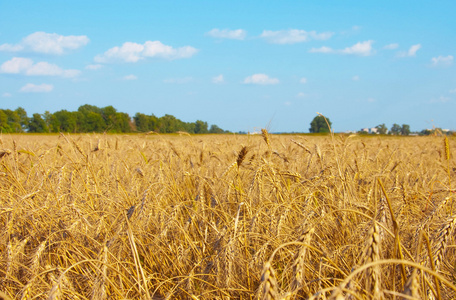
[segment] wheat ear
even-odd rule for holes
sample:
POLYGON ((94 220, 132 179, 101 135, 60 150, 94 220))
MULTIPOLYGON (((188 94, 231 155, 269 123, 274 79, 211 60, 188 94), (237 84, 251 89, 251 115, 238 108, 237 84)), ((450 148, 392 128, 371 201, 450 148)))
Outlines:
POLYGON ((272 300, 279 299, 278 294, 278 287, 275 275, 275 272, 271 265, 271 264, 268 260, 265 264, 262 272, 261 281, 263 285, 263 291, 262 300, 272 300))
POLYGON ((31 264, 31 268, 30 268, 32 277, 37 272, 40 265, 40 263, 41 257, 46 247, 46 240, 42 242, 41 243, 38 247, 33 257, 31 264))
POLYGON ((265 129, 261 129, 262 135, 264 140, 268 146, 269 148, 271 144, 270 142, 270 139, 268 131, 265 129))
POLYGON ((439 233, 437 237, 436 249, 434 257, 434 262, 436 270, 439 270, 444 257, 445 251, 450 237, 454 231, 455 226, 456 222, 456 215, 452 215, 454 216, 451 216, 439 231, 439 233))
MULTIPOLYGON (((367 263, 374 262, 380 259, 380 255, 381 241, 379 233, 379 229, 375 220, 373 225, 369 231, 366 243, 366 247, 363 254, 363 263, 367 263)), ((381 285, 381 275, 380 271, 379 266, 376 266, 367 270, 367 275, 366 288, 372 292, 374 299, 378 299, 382 298, 381 285)))
POLYGON ((414 299, 419 299, 419 286, 417 276, 417 269, 414 269, 411 275, 408 279, 405 285, 404 284, 403 294, 409 296, 414 299))
POLYGON ((309 230, 306 230, 304 234, 299 238, 299 242, 306 244, 301 246, 298 252, 296 253, 293 265, 293 272, 294 276, 291 286, 292 290, 296 290, 302 287, 303 283, 303 271, 306 253, 307 253, 307 245, 309 245, 314 231, 314 227, 309 230))

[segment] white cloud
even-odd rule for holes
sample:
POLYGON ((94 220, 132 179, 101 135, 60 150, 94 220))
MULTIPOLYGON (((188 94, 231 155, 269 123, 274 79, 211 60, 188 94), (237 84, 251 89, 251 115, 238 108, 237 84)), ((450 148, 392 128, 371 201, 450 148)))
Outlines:
POLYGON ((21 45, 1 44, 3 45, 0 45, 0 51, 11 52, 15 52, 23 50, 24 47, 21 45))
POLYGON ((307 82, 307 78, 304 77, 300 79, 299 82, 303 84, 306 84, 307 82))
POLYGON ((456 93, 456 89, 453 89, 448 92, 450 93, 456 93))
POLYGON ((372 54, 373 48, 372 50, 372 46, 373 40, 368 40, 370 41, 359 42, 356 44, 350 47, 344 48, 346 49, 341 50, 341 53, 346 54, 351 54, 364 56, 368 56, 372 54))
POLYGON ((31 59, 18 57, 13 57, 11 60, 7 61, 0 66, 0 73, 17 74, 21 73, 25 71, 33 66, 33 62, 31 59))
POLYGON ((302 92, 299 92, 296 96, 296 97, 301 98, 306 97, 306 94, 302 92))
POLYGON ((250 84, 269 85, 278 84, 279 82, 280 81, 276 78, 270 78, 268 75, 264 74, 255 74, 245 78, 243 82, 245 84, 250 84))
POLYGON ((212 78, 212 82, 216 84, 223 83, 225 82, 223 74, 221 74, 212 78))
POLYGON ((288 101, 284 102, 284 105, 287 106, 291 106, 292 104, 292 102, 288 101))
POLYGON ((411 57, 416 56, 416 52, 421 48, 421 44, 415 44, 417 45, 412 45, 407 52, 404 51, 397 53, 398 58, 399 57, 411 57))
POLYGON ((308 51, 311 53, 335 53, 336 51, 329 47, 323 46, 319 48, 312 48, 308 51))
POLYGON ((73 78, 79 76, 81 73, 81 71, 74 69, 70 69, 66 70, 62 70, 64 71, 60 74, 56 74, 58 75, 67 78, 73 78))
POLYGON ((137 80, 138 78, 138 77, 132 74, 126 76, 124 76, 123 79, 126 80, 137 80))
POLYGON ((393 50, 398 48, 399 46, 399 44, 395 43, 390 44, 386 45, 382 48, 388 50, 393 50))
POLYGON ((245 30, 241 29, 234 30, 224 29, 222 30, 215 28, 205 34, 207 35, 216 38, 232 39, 241 40, 245 39, 247 33, 245 30))
POLYGON ((181 78, 171 78, 163 80, 164 83, 180 84, 184 84, 189 83, 193 81, 193 78, 191 77, 185 77, 181 78))
POLYGON ((355 81, 359 81, 360 79, 361 78, 357 75, 356 75, 352 77, 352 80, 355 81))
POLYGON ((127 62, 136 62, 143 58, 141 54, 144 49, 144 46, 136 43, 126 42, 120 47, 114 47, 108 50, 102 55, 97 55, 94 60, 99 63, 105 63, 110 61, 119 60, 127 62))
POLYGON ((421 44, 415 44, 417 45, 412 45, 409 50, 408 52, 408 56, 415 56, 417 51, 421 48, 421 44))
POLYGON ((104 54, 98 55, 94 58, 95 62, 100 63, 127 62, 137 62, 145 58, 152 57, 162 58, 171 60, 191 57, 199 51, 191 46, 186 46, 178 48, 174 48, 170 46, 162 44, 160 41, 147 41, 143 44, 141 44, 130 42, 125 42, 121 47, 116 46, 106 51, 104 54))
POLYGON ((102 66, 101 64, 89 64, 91 65, 87 65, 85 68, 85 69, 90 70, 97 70, 103 67, 102 66))
POLYGON ((71 35, 69 36, 65 36, 54 33, 39 32, 35 32, 22 39, 20 43, 15 45, 7 44, 0 45, 0 51, 16 52, 21 51, 28 51, 40 53, 51 54, 63 54, 67 50, 72 50, 77 49, 84 46, 88 44, 89 39, 86 35, 76 36, 71 35))
POLYGON ((12 97, 12 94, 7 92, 6 92, 2 94, 2 97, 7 98, 12 97))
POLYGON ((54 64, 52 64, 45 62, 38 62, 27 69, 25 73, 30 76, 37 75, 41 75, 54 76, 61 75, 63 71, 61 68, 54 64))
POLYGON ((369 41, 359 42, 354 45, 353 46, 342 49, 333 49, 329 47, 325 47, 325 46, 318 48, 313 48, 308 51, 311 53, 315 53, 338 54, 356 55, 363 56, 369 56, 373 54, 374 52, 372 45, 373 41, 371 40, 367 40, 369 41))
POLYGON ((440 98, 433 98, 428 102, 433 103, 446 103, 450 101, 451 99, 449 97, 443 96, 438 97, 440 98))
POLYGON ((358 31, 361 30, 361 26, 355 25, 356 26, 352 26, 352 30, 354 31, 358 31))
POLYGON ((264 30, 260 37, 264 38, 267 42, 275 44, 292 44, 310 41, 311 40, 326 40, 330 38, 335 33, 329 32, 318 33, 315 31, 309 31, 294 29, 284 30, 276 31, 264 30))
POLYGON ((28 83, 20 89, 20 92, 29 93, 49 92, 50 92, 54 89, 53 85, 49 84, 43 84, 37 85, 29 83, 28 83))
POLYGON ((432 66, 436 67, 440 66, 445 67, 452 65, 454 58, 452 55, 449 55, 445 57, 443 56, 434 57, 431 59, 432 65, 432 66))
POLYGON ((13 57, 11 60, 7 61, 0 66, 0 73, 13 74, 23 74, 29 76, 59 76, 69 78, 77 77, 80 73, 80 71, 71 69, 69 70, 64 70, 57 66, 57 65, 46 62, 42 62, 34 63, 32 59, 17 57, 13 57))
POLYGON ((367 101, 367 102, 371 103, 376 102, 376 99, 372 98, 368 98, 367 101))

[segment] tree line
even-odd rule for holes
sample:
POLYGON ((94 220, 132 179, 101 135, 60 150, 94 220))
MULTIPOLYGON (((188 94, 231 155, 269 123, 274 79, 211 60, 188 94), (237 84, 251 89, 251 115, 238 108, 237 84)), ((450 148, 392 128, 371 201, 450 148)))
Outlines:
MULTIPOLYGON (((358 131, 359 134, 380 134, 384 135, 388 134, 393 135, 401 135, 406 136, 411 134, 418 135, 435 135, 433 134, 445 135, 456 134, 454 131, 447 130, 439 128, 425 129, 419 132, 411 132, 409 124, 404 124, 400 125, 395 122, 389 130, 384 123, 380 124, 373 128, 368 128, 358 131)), ((311 133, 329 133, 332 124, 330 120, 326 117, 322 115, 318 115, 311 121, 309 131, 311 133)))
POLYGON ((136 132, 148 132, 153 131, 159 133, 172 133, 180 131, 191 133, 228 133, 216 125, 208 126, 208 123, 200 120, 193 122, 184 122, 171 115, 167 114, 161 117, 157 117, 153 114, 149 115, 137 112, 132 118, 127 113, 119 112, 112 106, 100 107, 86 104, 79 107, 77 111, 72 111, 62 110, 51 113, 47 111, 43 114, 34 113, 31 117, 28 117, 26 111, 20 107, 15 110, 5 109, 0 109, 0 131, 4 133, 10 133, 33 132, 40 133, 61 132, 74 133, 97 132, 123 133, 136 132))

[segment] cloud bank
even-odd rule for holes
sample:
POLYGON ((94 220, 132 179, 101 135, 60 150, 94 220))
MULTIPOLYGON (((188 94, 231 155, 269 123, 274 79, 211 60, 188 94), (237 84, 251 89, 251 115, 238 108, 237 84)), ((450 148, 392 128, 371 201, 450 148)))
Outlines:
POLYGON ((20 92, 27 93, 43 93, 50 92, 53 90, 54 86, 50 84, 43 84, 37 85, 30 83, 28 83, 20 89, 20 92))
POLYGON ((214 38, 231 39, 240 40, 244 40, 247 34, 246 30, 240 29, 234 30, 224 29, 222 30, 215 28, 205 34, 214 38))
POLYGON ((83 35, 79 36, 69 35, 71 36, 65 36, 54 33, 39 32, 35 32, 22 39, 22 41, 18 44, 4 44, 0 45, 0 51, 13 52, 17 52, 22 51, 39 53, 60 55, 65 53, 68 50, 74 50, 84 46, 88 44, 90 40, 87 36, 83 35))
POLYGON ((243 82, 244 84, 248 84, 267 85, 272 85, 280 83, 278 82, 280 81, 276 78, 270 78, 268 75, 259 73, 260 74, 254 74, 245 78, 243 82))
POLYGON ((212 82, 216 84, 224 83, 225 82, 223 74, 221 74, 212 78, 212 82))
POLYGON ((326 40, 332 37, 333 33, 329 32, 318 33, 315 31, 309 31, 294 29, 288 30, 282 30, 278 31, 264 30, 260 37, 264 39, 269 43, 276 44, 292 44, 310 41, 311 40, 326 40))
POLYGON ((67 70, 62 69, 55 64, 51 64, 47 62, 42 62, 34 63, 32 59, 19 57, 13 57, 11 60, 7 61, 0 66, 0 73, 11 74, 22 74, 28 76, 59 76, 68 78, 72 78, 78 76, 81 72, 78 70, 71 69, 67 70))
POLYGON ((359 42, 354 45, 353 46, 342 49, 333 49, 329 47, 325 47, 325 46, 318 48, 313 48, 309 50, 310 53, 314 53, 335 54, 356 55, 361 56, 369 56, 374 54, 374 50, 372 46, 373 42, 373 40, 367 40, 369 41, 359 42))
POLYGON ((447 67, 452 65, 454 58, 452 55, 449 55, 445 57, 443 56, 433 57, 431 60, 432 66, 435 67, 447 67))
POLYGON ((405 52, 405 51, 400 52, 396 55, 399 57, 412 57, 416 56, 417 51, 421 48, 421 44, 415 44, 417 45, 412 45, 409 49, 409 50, 405 52))
POLYGON ((190 46, 186 46, 178 48, 174 48, 164 44, 159 41, 147 41, 143 44, 141 44, 130 42, 126 42, 121 46, 114 47, 108 50, 104 53, 95 57, 94 61, 98 63, 104 63, 127 62, 134 63, 146 58, 161 58, 171 60, 186 58, 188 58, 196 54, 198 50, 190 46))

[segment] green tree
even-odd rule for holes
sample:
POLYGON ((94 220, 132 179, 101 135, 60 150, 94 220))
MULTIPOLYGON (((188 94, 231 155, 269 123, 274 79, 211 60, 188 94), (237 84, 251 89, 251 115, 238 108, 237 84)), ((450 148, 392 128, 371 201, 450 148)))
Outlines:
POLYGON ((44 133, 49 132, 49 129, 45 121, 40 114, 37 113, 36 112, 30 120, 29 125, 29 132, 44 133))
POLYGON ((78 127, 79 129, 78 119, 82 118, 77 116, 82 116, 76 112, 70 112, 66 110, 62 110, 54 113, 52 118, 51 119, 51 131, 54 132, 70 132, 72 133, 79 132, 78 127))
POLYGON ((136 113, 134 117, 133 117, 137 131, 142 132, 146 132, 150 131, 149 126, 149 121, 150 117, 145 114, 141 113, 137 112, 139 113, 136 113))
POLYGON ((401 134, 404 135, 409 135, 410 133, 410 126, 406 124, 403 124, 401 128, 401 134))
POLYGON ((384 123, 379 125, 378 125, 374 128, 377 128, 379 134, 387 134, 388 130, 385 124, 384 123))
POLYGON ((21 125, 22 130, 20 131, 25 131, 27 128, 29 123, 29 119, 26 112, 24 108, 20 107, 18 107, 15 111, 19 118, 19 121, 21 125))
POLYGON ((131 120, 130 116, 126 113, 117 112, 115 116, 115 120, 114 127, 115 132, 131 132, 132 128, 131 124, 131 120))
POLYGON ((84 114, 86 114, 88 112, 93 112, 97 113, 101 115, 102 113, 102 109, 96 106, 91 105, 87 104, 83 105, 78 108, 78 111, 84 114))
POLYGON ((48 111, 46 110, 43 115, 43 119, 45 120, 46 124, 47 125, 50 130, 51 128, 51 123, 53 118, 53 114, 52 114, 48 111))
POLYGON ((20 117, 18 115, 16 111, 13 111, 9 109, 4 110, 4 112, 7 116, 7 120, 9 129, 9 132, 15 132, 15 133, 24 131, 22 129, 20 117))
POLYGON ((101 132, 105 130, 106 126, 106 124, 101 114, 97 113, 93 111, 89 111, 85 113, 82 125, 84 126, 80 129, 84 132, 101 132))
POLYGON ((106 125, 106 130, 112 132, 121 132, 118 128, 122 126, 118 126, 117 119, 117 110, 112 106, 107 106, 105 107, 100 109, 101 116, 102 116, 106 125))
POLYGON ((162 133, 171 133, 175 132, 179 130, 178 121, 178 120, 172 115, 165 114, 164 116, 159 119, 160 120, 159 122, 160 126, 159 131, 162 133))
POLYGON ((76 113, 77 121, 77 131, 82 132, 101 132, 105 130, 107 126, 106 125, 105 118, 103 118, 103 109, 99 108, 96 106, 86 104, 79 107, 76 113))
POLYGON ((395 135, 399 135, 401 132, 402 127, 399 125, 395 123, 394 123, 391 129, 390 130, 391 134, 395 135))
POLYGON ((225 133, 225 131, 218 126, 214 124, 212 125, 211 126, 209 130, 209 133, 225 133))
POLYGON ((325 117, 321 115, 319 115, 315 117, 310 124, 311 127, 309 129, 310 133, 329 133, 330 131, 330 127, 332 124, 328 117, 325 121, 325 117), (328 125, 329 123, 329 127, 328 125))
POLYGON ((5 112, 4 110, 0 110, 0 131, 6 133, 12 132, 8 122, 8 116, 5 112))
POLYGON ((197 120, 195 123, 194 133, 200 134, 207 133, 208 133, 208 126, 207 122, 204 122, 200 120, 197 120))

